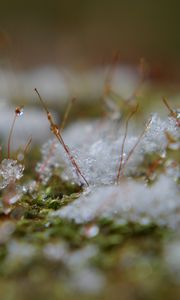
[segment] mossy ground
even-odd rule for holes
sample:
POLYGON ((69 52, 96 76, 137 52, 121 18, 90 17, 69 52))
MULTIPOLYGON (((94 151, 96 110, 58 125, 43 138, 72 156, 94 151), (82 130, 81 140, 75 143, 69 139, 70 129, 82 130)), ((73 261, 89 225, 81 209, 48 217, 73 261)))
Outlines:
MULTIPOLYGON (((10 220, 15 224, 15 229, 10 238, 21 243, 27 243, 34 246, 38 249, 36 255, 29 260, 24 259, 6 260, 8 240, 1 244, 0 249, 0 283, 2 299, 64 299, 107 299, 121 299, 118 295, 122 294, 122 299, 161 299, 168 292, 172 289, 174 295, 179 292, 179 287, 173 284, 169 279, 161 256, 164 242, 173 235, 167 228, 160 228, 153 224, 146 226, 135 224, 117 225, 112 221, 104 219, 96 222, 99 227, 99 234, 92 238, 88 238, 82 234, 82 229, 83 225, 79 225, 56 218, 49 218, 48 213, 60 207, 78 195, 73 193, 69 196, 57 193, 57 186, 54 186, 50 191, 45 188, 39 193, 36 199, 31 199, 31 196, 26 196, 18 203, 14 207, 9 215, 5 217, 2 212, 0 217, 1 223, 10 220), (80 295, 74 296, 74 293, 68 292, 61 282, 61 277, 66 275, 68 280, 65 267, 62 262, 57 262, 49 260, 42 255, 44 246, 50 243, 54 244, 61 241, 67 243, 71 251, 80 249, 87 245, 95 245, 99 250, 98 255, 93 258, 91 264, 104 272, 108 282, 102 293, 96 297, 80 295), (47 193, 47 198, 44 200, 44 193, 47 193)), ((61 188, 58 193, 63 193, 61 188)))
MULTIPOLYGON (((38 190, 34 197, 30 194, 25 195, 20 201, 13 205, 11 212, 5 215, 2 209, 0 211, 0 224, 1 228, 9 222, 15 227, 7 239, 1 239, 0 250, 0 299, 4 300, 59 299, 83 299, 87 300, 94 299, 130 299, 151 300, 158 299, 179 299, 180 293, 180 288, 178 283, 172 279, 170 272, 168 271, 163 258, 163 250, 164 244, 174 238, 175 233, 164 227, 159 227, 154 224, 148 225, 131 224, 117 225, 113 221, 105 219, 94 221, 99 229, 99 233, 95 236, 90 238, 83 234, 84 225, 77 225, 72 222, 65 221, 59 218, 50 217, 49 212, 56 210, 77 198, 82 188, 69 184, 61 182, 59 177, 54 176, 47 186, 39 185, 38 190), (43 255, 43 249, 48 244, 55 244, 60 242, 66 243, 70 251, 75 251, 89 245, 97 247, 98 253, 91 261, 91 265, 95 267, 105 274, 106 284, 100 294, 96 295, 89 295, 81 294, 68 289, 64 282, 68 282, 69 278, 68 272, 65 264, 61 261, 54 261, 49 259, 43 255), (30 259, 22 258, 9 259, 7 255, 8 244, 12 241, 16 241, 23 245, 24 243, 36 247, 36 253, 30 259)), ((30 154, 26 157, 26 172, 24 180, 35 178, 35 174, 32 174, 32 161, 34 165, 40 156, 39 149, 32 149, 30 154)), ((89 105, 80 107, 86 116, 93 117, 99 115, 101 111, 100 106, 89 105)), ((78 113, 75 111, 73 117, 78 113)))

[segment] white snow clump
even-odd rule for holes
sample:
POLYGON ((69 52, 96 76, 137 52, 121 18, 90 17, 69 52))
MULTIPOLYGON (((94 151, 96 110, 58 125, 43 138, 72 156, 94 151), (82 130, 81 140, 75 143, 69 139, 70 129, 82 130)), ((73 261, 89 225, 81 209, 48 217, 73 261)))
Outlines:
POLYGON ((97 217, 102 218, 112 218, 116 220, 116 222, 122 223, 131 222, 137 222, 146 225, 153 222, 160 225, 166 225, 176 229, 180 224, 180 214, 179 216, 180 205, 178 189, 176 184, 172 179, 162 174, 161 177, 150 187, 144 183, 135 181, 131 179, 127 179, 123 181, 118 185, 103 186, 92 189, 92 188, 82 194, 77 200, 53 213, 53 215, 75 221, 77 223, 86 223, 92 221, 97 217))
POLYGON ((18 161, 13 159, 3 159, 0 165, 0 190, 5 188, 6 187, 11 183, 15 183, 15 181, 20 179, 23 175, 24 167, 22 164, 18 163, 18 161))
MULTIPOLYGON (((65 130, 63 134, 64 140, 67 144, 82 173, 90 185, 98 186, 103 185, 109 185, 116 182, 119 164, 120 163, 121 151, 124 135, 124 129, 112 122, 106 121, 97 121, 90 123, 80 122, 65 130)), ((123 175, 128 176, 138 175, 138 167, 143 162, 144 158, 147 154, 157 153, 164 156, 169 143, 166 133, 170 134, 177 143, 180 136, 180 132, 175 119, 169 116, 166 120, 161 120, 156 113, 154 114, 143 135, 133 153, 129 158, 123 170, 123 175)), ((43 146, 42 151, 43 156, 42 161, 37 167, 37 171, 43 178, 44 183, 47 183, 52 173, 53 168, 61 168, 61 177, 65 180, 71 181, 78 184, 81 182, 79 177, 71 162, 68 158, 62 146, 55 139, 54 141, 50 141, 43 146), (52 144, 54 143, 53 150, 52 154, 52 144)), ((132 133, 127 135, 124 148, 123 161, 125 163, 129 153, 137 142, 140 134, 133 135, 132 133)))

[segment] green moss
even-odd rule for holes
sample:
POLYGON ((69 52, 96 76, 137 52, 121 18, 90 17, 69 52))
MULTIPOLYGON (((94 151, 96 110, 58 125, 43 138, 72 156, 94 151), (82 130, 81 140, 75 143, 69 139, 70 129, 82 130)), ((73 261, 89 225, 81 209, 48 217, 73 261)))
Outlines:
MULTIPOLYGON (((32 194, 24 195, 21 200, 13 205, 10 214, 5 214, 0 206, 0 234, 2 225, 7 221, 12 221, 15 227, 11 234, 5 239, 0 238, 0 281, 1 299, 5 300, 58 299, 89 300, 93 299, 114 300, 119 299, 119 295, 125 295, 125 299, 141 300, 170 299, 175 295, 175 299, 179 299, 180 289, 166 269, 163 258, 163 249, 164 243, 176 237, 176 233, 164 227, 160 227, 154 224, 144 225, 135 223, 117 224, 112 220, 106 219, 94 220, 94 225, 98 225, 99 231, 96 236, 89 238, 84 232, 84 227, 92 224, 78 225, 73 222, 50 216, 52 212, 74 201, 82 191, 81 187, 61 180, 55 173, 46 186, 39 183, 36 191, 32 194), (86 246, 94 246, 97 250, 97 254, 90 261, 90 265, 101 271, 105 276, 107 283, 100 295, 81 295, 72 291, 65 285, 71 280, 71 275, 68 271, 64 261, 55 261, 44 256, 44 247, 57 244, 65 244, 70 252, 82 249, 86 246), (23 249, 23 244, 35 247, 35 253, 30 258, 18 257, 11 257, 9 248, 14 241, 20 244, 23 249)), ((169 159, 179 162, 179 151, 168 149, 166 157, 162 159, 158 154, 146 156, 140 167, 138 177, 142 179, 147 178, 151 185, 160 173, 164 173, 164 166, 169 159), (153 171, 155 176, 150 177, 149 169, 157 160, 161 161, 153 171)), ((85 118, 101 116, 103 111, 100 101, 91 103, 86 104, 81 103, 73 109, 69 121, 79 118, 85 118)), ((40 158, 40 152, 37 147, 32 149, 26 158, 26 171, 22 182, 38 178, 34 171, 34 167, 40 158)), ((135 118, 137 123, 143 120, 142 110, 146 112, 156 104, 156 100, 159 95, 159 91, 148 91, 147 99, 149 106, 147 107, 143 97, 138 98, 141 108, 135 118)), ((116 95, 116 100, 126 116, 129 109, 116 95)), ((162 109, 163 105, 159 100, 158 106, 162 109)))

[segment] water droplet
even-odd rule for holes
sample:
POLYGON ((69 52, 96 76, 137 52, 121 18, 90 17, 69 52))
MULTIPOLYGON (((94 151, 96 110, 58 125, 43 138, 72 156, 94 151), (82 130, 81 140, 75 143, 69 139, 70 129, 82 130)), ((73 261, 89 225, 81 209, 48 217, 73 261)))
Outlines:
POLYGON ((18 116, 22 116, 24 112, 23 107, 16 107, 15 112, 17 117, 18 116))

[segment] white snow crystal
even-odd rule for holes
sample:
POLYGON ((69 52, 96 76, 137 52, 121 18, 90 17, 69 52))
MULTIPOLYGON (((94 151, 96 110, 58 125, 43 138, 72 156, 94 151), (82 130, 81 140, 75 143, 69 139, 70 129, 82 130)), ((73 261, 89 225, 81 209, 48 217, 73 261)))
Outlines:
POLYGON ((166 149, 168 142, 167 138, 165 133, 168 132, 173 138, 178 139, 180 138, 180 131, 176 123, 176 122, 175 118, 169 117, 165 120, 161 120, 156 113, 152 117, 148 130, 143 139, 143 148, 144 152, 150 153, 153 152, 162 152, 166 149))
MULTIPOLYGON (((105 122, 98 121, 90 123, 81 122, 72 126, 64 131, 63 137, 69 148, 71 153, 75 159, 82 173, 90 185, 107 185, 112 184, 116 181, 121 157, 121 151, 124 135, 124 130, 115 123, 107 121, 105 122)), ((161 155, 166 155, 166 150, 169 143, 166 133, 167 131, 177 142, 180 137, 180 132, 175 119, 170 117, 165 120, 161 120, 156 114, 154 114, 140 141, 138 142, 139 134, 128 133, 124 146, 123 161, 125 162, 130 152, 136 143, 138 144, 129 158, 122 173, 126 176, 138 175, 138 167, 143 162, 144 158, 147 154, 158 153, 161 155)), ((61 167, 61 175, 64 180, 68 180, 79 184, 79 178, 76 171, 72 166, 72 164, 61 145, 57 142, 54 142, 56 146, 52 155, 48 158, 51 148, 52 142, 49 142, 43 146, 43 159, 41 165, 45 164, 47 168, 42 175, 39 166, 37 171, 44 177, 44 181, 47 182, 51 175, 53 168, 61 167)))
POLYGON ((118 185, 113 185, 94 188, 83 194, 76 201, 53 213, 53 216, 57 216, 71 220, 73 220, 77 223, 86 223, 98 217, 115 218, 117 221, 122 219, 128 221, 143 223, 147 224, 153 222, 160 225, 167 225, 173 228, 178 226, 180 223, 180 216, 178 212, 180 208, 178 189, 174 181, 170 178, 164 175, 163 174, 154 185, 150 187, 143 183, 137 182, 131 179, 123 181, 118 185))
POLYGON ((13 159, 5 159, 1 162, 0 167, 0 189, 2 189, 4 188, 11 183, 14 183, 15 181, 20 179, 23 175, 24 167, 22 164, 18 163, 18 161, 13 159))

